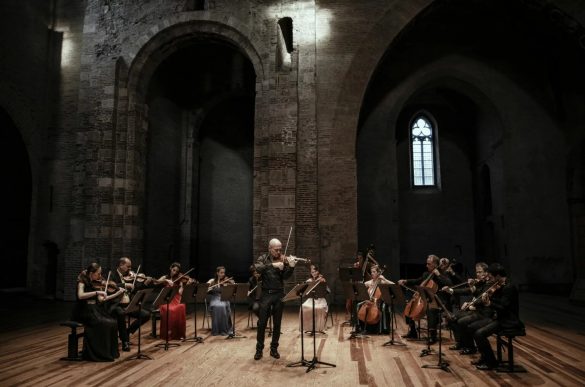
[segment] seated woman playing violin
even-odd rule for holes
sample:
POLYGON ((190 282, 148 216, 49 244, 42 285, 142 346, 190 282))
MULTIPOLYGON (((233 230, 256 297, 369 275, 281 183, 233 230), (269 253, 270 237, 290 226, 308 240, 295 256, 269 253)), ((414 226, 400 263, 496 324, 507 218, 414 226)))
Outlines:
POLYGON ((168 327, 167 324, 167 305, 163 303, 160 307, 161 324, 160 325, 160 335, 161 339, 166 340, 168 335, 168 340, 180 340, 186 338, 186 306, 181 301, 184 286, 195 282, 189 276, 181 274, 181 263, 175 262, 170 266, 168 275, 162 276, 155 282, 162 283, 167 287, 178 287, 178 291, 170 302, 168 308, 168 327))
POLYGON ((102 280, 101 275, 102 270, 99 264, 95 263, 91 263, 78 277, 77 288, 77 301, 72 316, 72 320, 80 322, 84 324, 84 333, 82 357, 86 360, 95 361, 113 361, 119 357, 117 334, 117 322, 107 312, 105 308, 105 302, 121 296, 123 291, 114 286, 110 288, 109 293, 105 287, 105 281, 102 280))
POLYGON ((215 336, 219 335, 226 336, 231 335, 233 332, 231 317, 230 301, 221 301, 221 286, 236 283, 230 278, 226 278, 225 271, 225 267, 219 266, 216 270, 216 276, 208 281, 209 288, 208 291, 209 303, 212 319, 212 335, 215 336))
MULTIPOLYGON (((315 317, 315 332, 324 332, 326 325, 328 309, 328 305, 326 299, 322 297, 314 299, 315 317)), ((303 328, 305 332, 313 332, 313 299, 308 297, 301 307, 302 308, 303 328)), ((326 284, 325 277, 320 273, 319 268, 315 265, 310 265, 310 278, 306 280, 309 287, 318 286, 316 282, 326 284)), ((327 293, 329 293, 329 289, 327 287, 327 293)), ((325 284, 320 286, 326 286, 325 284)))

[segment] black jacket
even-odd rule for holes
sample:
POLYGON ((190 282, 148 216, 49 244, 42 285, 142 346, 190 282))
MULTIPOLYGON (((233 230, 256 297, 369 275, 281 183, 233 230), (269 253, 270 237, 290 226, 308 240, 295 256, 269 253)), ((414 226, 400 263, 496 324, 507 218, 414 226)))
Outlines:
POLYGON ((273 258, 269 253, 267 253, 260 256, 256 261, 255 266, 256 270, 261 276, 262 285, 261 286, 262 290, 277 290, 284 289, 284 280, 290 278, 294 271, 294 267, 290 267, 285 263, 284 270, 280 270, 272 266, 273 258))

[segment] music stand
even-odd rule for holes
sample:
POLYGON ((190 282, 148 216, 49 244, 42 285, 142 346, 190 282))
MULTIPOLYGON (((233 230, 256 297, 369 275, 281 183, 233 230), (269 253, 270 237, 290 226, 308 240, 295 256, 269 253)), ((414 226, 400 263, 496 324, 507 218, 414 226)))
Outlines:
MULTIPOLYGON (((316 355, 316 338, 315 315, 315 298, 324 298, 327 293, 327 288, 325 284, 321 282, 311 286, 308 286, 304 294, 306 298, 309 297, 312 299, 312 324, 313 346, 313 359, 309 363, 308 367, 306 371, 307 373, 312 370, 316 368, 317 364, 321 364, 326 365, 332 367, 336 367, 335 364, 319 361, 316 355)), ((302 311, 302 304, 301 309, 302 311)))
MULTIPOLYGON (((137 292, 134 296, 129 304, 124 311, 125 314, 129 314, 138 310, 139 317, 141 315, 142 307, 143 302, 146 297, 153 289, 144 289, 137 292)), ((153 360, 150 356, 141 353, 141 324, 139 324, 138 331, 138 350, 136 354, 129 357, 128 359, 144 359, 153 360)))
POLYGON ((398 284, 393 283, 391 284, 379 284, 378 287, 381 292, 381 296, 382 300, 387 304, 385 305, 390 305, 390 329, 391 333, 390 340, 383 344, 383 346, 396 345, 401 346, 405 346, 405 343, 395 341, 394 338, 395 312, 395 305, 402 306, 404 303, 404 296, 402 290, 398 284))
MULTIPOLYGON (((443 310, 440 306, 438 309, 439 316, 438 314, 439 327, 438 336, 439 334, 438 342, 439 340, 438 363, 435 365, 423 365, 422 368, 438 369, 442 369, 443 371, 450 372, 449 365, 448 361, 443 361, 442 350, 442 314, 443 310)), ((442 302, 438 299, 438 295, 434 292, 434 297, 433 299, 437 304, 442 302)))
POLYGON ((185 339, 184 341, 193 341, 196 343, 203 343, 203 338, 197 335, 197 309, 196 305, 203 302, 207 294, 208 287, 209 285, 205 283, 201 284, 197 284, 193 283, 193 284, 188 285, 184 288, 181 302, 185 304, 192 302, 194 309, 194 338, 185 339))
POLYGON ((352 283, 344 283, 344 292, 347 296, 351 295, 351 297, 355 302, 355 308, 352 308, 352 312, 356 313, 354 329, 351 333, 349 339, 358 338, 368 338, 368 336, 363 334, 359 331, 359 324, 357 316, 357 311, 358 303, 370 299, 366 286, 360 282, 356 282, 352 283))
POLYGON ((300 332, 301 340, 301 358, 299 361, 287 364, 287 367, 291 367, 310 366, 310 362, 304 358, 304 336, 303 313, 302 303, 303 299, 303 293, 307 286, 307 283, 299 283, 292 288, 283 298, 282 301, 285 302, 293 300, 300 298, 301 306, 301 318, 300 316, 301 324, 301 334, 300 332))
MULTIPOLYGON (((439 307, 435 299, 435 294, 431 288, 421 286, 417 286, 416 289, 425 302, 426 306, 426 311, 427 317, 428 315, 429 308, 438 309, 439 307)), ((430 328, 428 323, 428 316, 427 318, 427 348, 422 350, 420 356, 421 357, 427 356, 433 352, 430 346, 430 328)))
MULTIPOLYGON (((166 327, 167 331, 165 336, 165 343, 156 344, 155 347, 164 347, 164 350, 167 351, 169 347, 181 346, 177 343, 169 343, 169 315, 170 303, 180 288, 176 287, 164 287, 160 292, 153 304, 155 308, 159 308, 164 303, 166 303, 166 327)), ((161 317, 162 320, 162 314, 161 317)))
POLYGON ((242 302, 247 300, 247 292, 249 287, 249 283, 237 283, 235 284, 230 284, 221 287, 221 301, 227 301, 232 303, 233 309, 233 315, 232 332, 225 339, 244 338, 247 336, 236 335, 236 302, 242 302))

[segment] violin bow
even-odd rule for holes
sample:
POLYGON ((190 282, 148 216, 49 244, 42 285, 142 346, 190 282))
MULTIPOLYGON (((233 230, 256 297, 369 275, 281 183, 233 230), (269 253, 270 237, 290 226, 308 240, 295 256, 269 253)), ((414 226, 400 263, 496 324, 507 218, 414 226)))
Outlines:
POLYGON ((291 226, 289 231, 289 235, 288 236, 286 245, 284 255, 286 258, 286 254, 288 247, 291 235, 293 227, 291 226))
POLYGON ((132 284, 133 288, 134 288, 137 277, 140 271, 141 266, 140 263, 137 269, 137 272, 135 273, 135 277, 132 284))
POLYGON ((184 273, 176 279, 172 281, 174 283, 180 279, 185 276, 189 273, 195 269, 193 268, 190 269, 186 272, 184 273))

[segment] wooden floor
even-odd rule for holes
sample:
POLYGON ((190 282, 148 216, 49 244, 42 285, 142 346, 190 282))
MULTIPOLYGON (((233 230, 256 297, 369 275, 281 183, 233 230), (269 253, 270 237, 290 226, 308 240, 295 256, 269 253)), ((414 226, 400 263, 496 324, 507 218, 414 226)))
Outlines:
MULTIPOLYGON (((519 339, 515 346, 516 361, 527 369, 529 373, 517 374, 478 371, 469 363, 475 357, 461 356, 447 349, 446 358, 450 364, 450 372, 434 369, 422 369, 423 364, 437 364, 437 355, 419 356, 425 344, 409 341, 405 347, 382 346, 388 339, 388 335, 349 340, 350 328, 342 324, 343 314, 334 314, 334 322, 325 335, 318 335, 316 341, 318 360, 336 364, 336 368, 320 366, 307 374, 305 367, 287 368, 286 364, 300 360, 301 354, 300 336, 297 330, 297 308, 290 308, 285 311, 280 347, 281 359, 273 360, 265 349, 263 360, 254 361, 255 341, 255 330, 247 328, 247 312, 241 312, 237 318, 237 330, 247 338, 229 340, 211 336, 208 329, 198 330, 205 340, 203 344, 184 343, 167 351, 154 346, 161 341, 149 337, 151 324, 144 324, 142 340, 143 351, 155 360, 129 360, 136 347, 129 353, 123 352, 120 359, 112 363, 66 362, 58 359, 66 354, 67 329, 58 325, 59 320, 66 320, 71 304, 48 301, 41 304, 34 300, 20 308, 2 304, 0 325, 0 386, 24 385, 47 386, 122 386, 129 385, 152 386, 164 385, 225 386, 354 386, 358 385, 379 386, 508 386, 516 385, 560 386, 585 386, 585 308, 570 305, 566 299, 550 296, 521 294, 522 317, 527 327, 527 336, 519 339)), ((313 358, 311 337, 305 336, 305 358, 309 360, 313 358)), ((193 334, 193 314, 188 316, 187 332, 193 334)), ((444 332, 444 348, 451 344, 448 332, 444 332)), ((404 333, 404 322, 400 318, 398 333, 404 333)), ((198 328, 201 328, 201 316, 198 316, 198 328)))

